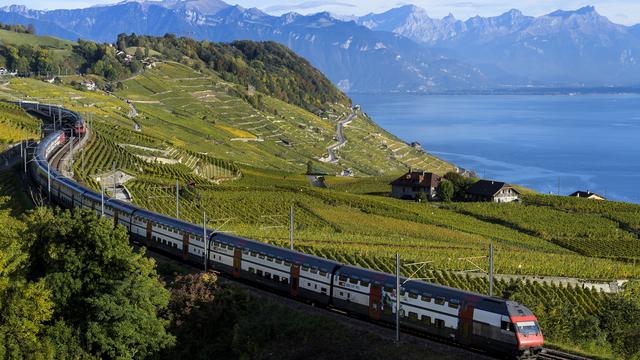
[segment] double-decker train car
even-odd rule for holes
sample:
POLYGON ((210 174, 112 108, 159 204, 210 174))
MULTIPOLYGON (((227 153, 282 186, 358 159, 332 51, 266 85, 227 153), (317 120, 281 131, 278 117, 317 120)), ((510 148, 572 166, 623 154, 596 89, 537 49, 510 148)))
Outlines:
MULTIPOLYGON (((172 254, 192 263, 202 264, 206 261, 210 267, 231 277, 299 299, 366 317, 372 321, 391 324, 395 322, 396 302, 400 301, 399 315, 402 327, 472 347, 522 358, 533 357, 541 350, 544 341, 536 318, 530 310, 515 302, 415 280, 400 279, 402 285, 399 295, 395 290, 396 279, 393 275, 357 267, 252 240, 209 230, 197 225, 139 208, 131 204, 106 197, 63 176, 54 169, 49 169, 49 159, 67 141, 63 131, 58 131, 44 138, 37 148, 32 172, 38 185, 45 191, 50 188, 50 199, 63 207, 88 209, 113 219, 114 225, 120 225, 127 229, 134 240, 144 243, 148 247, 172 254)), ((80 116, 74 113, 69 116, 80 116)))

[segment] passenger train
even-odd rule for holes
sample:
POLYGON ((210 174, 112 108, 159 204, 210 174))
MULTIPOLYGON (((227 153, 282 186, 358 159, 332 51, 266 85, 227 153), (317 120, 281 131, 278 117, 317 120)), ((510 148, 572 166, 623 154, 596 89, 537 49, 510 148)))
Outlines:
MULTIPOLYGON (((298 299, 360 315, 376 322, 395 324, 395 302, 400 298, 400 319, 402 328, 447 339, 462 345, 519 358, 534 358, 542 349, 543 337, 536 318, 529 309, 515 302, 415 280, 401 279, 402 285, 399 296, 395 291, 395 275, 365 269, 244 238, 210 230, 190 223, 142 209, 128 203, 106 197, 102 208, 101 195, 63 176, 53 168, 49 169, 49 159, 67 140, 63 131, 57 131, 44 138, 37 148, 32 170, 36 182, 45 191, 50 187, 50 199, 63 207, 90 209, 113 219, 114 224, 126 227, 133 239, 144 243, 148 247, 177 255, 186 261, 204 264, 205 256, 210 267, 227 275, 298 299)), ((65 110, 69 128, 81 120, 78 114, 65 110)))

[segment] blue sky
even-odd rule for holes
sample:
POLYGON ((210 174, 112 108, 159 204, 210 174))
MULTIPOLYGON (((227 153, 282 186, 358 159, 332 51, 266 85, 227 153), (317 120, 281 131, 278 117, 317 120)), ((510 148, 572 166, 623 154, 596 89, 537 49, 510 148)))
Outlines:
MULTIPOLYGON (((241 5, 245 7, 256 7, 274 14, 292 11, 303 13, 309 13, 321 11, 329 11, 340 14, 349 15, 353 14, 360 15, 371 12, 381 12, 390 8, 409 3, 424 7, 431 17, 442 17, 452 12, 457 18, 464 19, 476 15, 488 16, 499 14, 513 8, 517 8, 529 15, 541 15, 559 9, 571 10, 587 5, 594 5, 600 13, 608 17, 615 22, 626 24, 635 24, 640 23, 640 0, 471 0, 416 0, 412 1, 396 0, 273 0, 234 0, 226 2, 241 5)), ((100 4, 113 3, 119 0, 0 0, 0 6, 12 4, 22 4, 36 9, 77 8, 100 4)))

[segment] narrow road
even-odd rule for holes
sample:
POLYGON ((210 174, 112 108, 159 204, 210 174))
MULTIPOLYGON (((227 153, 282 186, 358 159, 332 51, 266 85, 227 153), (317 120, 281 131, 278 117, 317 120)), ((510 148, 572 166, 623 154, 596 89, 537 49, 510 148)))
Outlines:
POLYGON ((344 126, 352 122, 356 115, 356 107, 351 108, 351 113, 345 120, 339 121, 336 128, 336 132, 337 142, 329 147, 328 148, 328 156, 319 160, 321 161, 329 163, 334 163, 338 161, 338 157, 336 151, 345 145, 347 141, 346 137, 344 135, 344 126))
POLYGON ((142 128, 141 125, 134 118, 138 116, 138 112, 134 105, 132 101, 128 100, 127 101, 127 102, 130 108, 130 112, 129 112, 128 116, 134 123, 134 130, 138 132, 142 132, 142 128))

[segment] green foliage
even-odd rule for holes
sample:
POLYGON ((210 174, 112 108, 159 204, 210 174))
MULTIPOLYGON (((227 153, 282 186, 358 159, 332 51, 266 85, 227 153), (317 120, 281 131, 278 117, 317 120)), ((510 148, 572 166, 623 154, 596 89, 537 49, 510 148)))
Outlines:
POLYGON ((143 253, 134 253, 128 242, 128 235, 122 226, 114 230, 112 220, 100 219, 92 212, 78 211, 72 215, 68 212, 54 212, 40 208, 27 218, 28 232, 23 233, 30 246, 30 278, 44 279, 55 303, 53 317, 57 320, 62 320, 73 329, 84 350, 89 353, 108 358, 125 358, 144 357, 155 353, 171 344, 173 338, 165 331, 166 321, 157 316, 157 312, 167 306, 169 295, 159 282, 153 261, 146 258, 143 253))
POLYGON ((0 29, 24 34, 31 34, 31 35, 35 34, 35 27, 31 24, 27 25, 29 26, 25 26, 18 24, 6 24, 0 23, 0 29))
POLYGON ((436 190, 438 198, 442 201, 445 202, 450 202, 453 198, 455 191, 455 189, 453 183, 447 180, 442 180, 439 184, 436 190))
POLYGON ((273 302, 267 297, 258 297, 234 286, 218 284, 214 274, 199 274, 178 277, 172 285, 169 312, 172 332, 176 334, 176 347, 159 355, 161 359, 193 358, 198 359, 209 359, 214 353, 216 358, 229 359, 329 359, 343 360, 359 358, 374 359, 450 359, 455 357, 440 353, 436 350, 425 353, 423 349, 407 344, 403 345, 403 350, 400 355, 393 344, 357 329, 343 327, 327 318, 292 309, 273 302))
POLYGON ((467 191, 471 185, 477 181, 477 179, 465 177, 455 172, 449 172, 444 175, 444 178, 451 182, 454 187, 454 199, 463 199, 467 191))
MULTIPOLYGON (((106 44, 97 44, 93 42, 84 40, 79 40, 77 45, 74 48, 74 53, 78 54, 83 60, 80 71, 84 73, 89 73, 101 76, 112 81, 125 77, 131 73, 131 68, 125 66, 116 56, 114 48, 106 44)), ((134 69, 141 69, 139 66, 134 69)))

